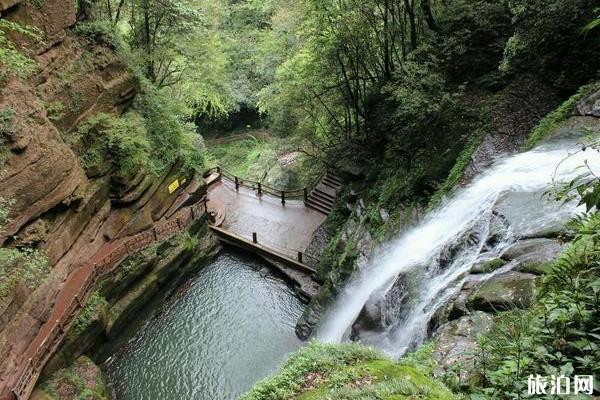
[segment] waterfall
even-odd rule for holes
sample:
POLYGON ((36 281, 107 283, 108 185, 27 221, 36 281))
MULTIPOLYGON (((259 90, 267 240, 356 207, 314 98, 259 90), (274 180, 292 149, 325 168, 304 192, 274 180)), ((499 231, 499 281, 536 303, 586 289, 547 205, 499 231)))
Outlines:
POLYGON ((467 186, 458 190, 435 210, 428 214, 419 225, 405 232, 382 249, 366 267, 356 272, 317 326, 316 339, 326 342, 338 343, 351 337, 353 324, 367 303, 385 299, 385 321, 381 329, 360 339, 374 345, 393 356, 397 356, 426 339, 428 323, 437 309, 448 302, 461 289, 475 261, 499 257, 504 249, 518 239, 521 233, 513 232, 515 223, 535 224, 538 228, 564 222, 576 211, 576 204, 559 205, 543 196, 553 182, 568 182, 582 173, 581 167, 586 160, 592 168, 600 167, 600 155, 594 150, 576 151, 581 148, 574 139, 562 139, 497 161, 467 186), (525 200, 511 205, 515 215, 509 225, 495 208, 507 194, 526 194, 525 200), (400 306, 394 294, 398 292, 406 292, 400 306))

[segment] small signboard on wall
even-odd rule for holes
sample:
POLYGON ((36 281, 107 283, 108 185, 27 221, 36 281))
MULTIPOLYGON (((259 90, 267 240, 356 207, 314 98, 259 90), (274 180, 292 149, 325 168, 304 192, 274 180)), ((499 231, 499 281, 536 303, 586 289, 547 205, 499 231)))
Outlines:
POLYGON ((174 193, 180 186, 180 184, 179 179, 177 179, 171 183, 168 187, 168 189, 170 194, 174 193))

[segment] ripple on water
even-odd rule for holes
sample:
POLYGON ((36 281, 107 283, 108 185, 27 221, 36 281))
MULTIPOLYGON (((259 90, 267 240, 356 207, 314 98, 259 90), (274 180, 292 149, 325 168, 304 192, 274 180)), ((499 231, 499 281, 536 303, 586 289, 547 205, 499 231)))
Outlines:
POLYGON ((117 400, 191 399, 208 400, 223 400, 234 399, 247 390, 257 381, 275 371, 287 354, 297 349, 301 344, 294 334, 294 326, 302 311, 302 305, 289 287, 281 280, 259 272, 264 266, 257 260, 233 252, 225 252, 192 279, 190 287, 179 294, 177 299, 166 305, 158 316, 146 322, 131 339, 117 350, 105 367, 109 383, 117 400))

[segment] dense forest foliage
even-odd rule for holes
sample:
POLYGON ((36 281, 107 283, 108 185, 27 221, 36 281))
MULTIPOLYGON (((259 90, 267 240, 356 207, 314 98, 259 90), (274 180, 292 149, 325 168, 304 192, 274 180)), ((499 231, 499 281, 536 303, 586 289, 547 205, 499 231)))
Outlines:
POLYGON ((427 0, 311 1, 264 0, 242 1, 79 0, 79 34, 126 48, 126 58, 147 82, 173 104, 182 121, 195 121, 203 129, 234 124, 246 114, 252 114, 275 135, 300 140, 305 151, 331 164, 360 164, 360 172, 385 183, 398 172, 410 176, 401 187, 390 188, 381 200, 385 203, 418 196, 428 197, 443 182, 460 151, 474 143, 488 124, 495 102, 492 96, 518 77, 529 74, 549 86, 561 97, 566 98, 597 74, 599 42, 597 30, 583 31, 596 14, 594 1, 579 0, 575 3, 560 0, 510 1, 427 0))

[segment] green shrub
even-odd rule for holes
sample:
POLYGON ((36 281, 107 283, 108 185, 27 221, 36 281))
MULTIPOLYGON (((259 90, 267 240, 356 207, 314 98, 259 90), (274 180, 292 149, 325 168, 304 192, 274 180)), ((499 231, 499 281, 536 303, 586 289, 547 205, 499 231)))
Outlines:
POLYGON ((10 294, 21 282, 31 290, 39 286, 47 276, 50 269, 46 256, 40 251, 28 248, 18 249, 0 247, 0 301, 10 294))
POLYGON ((426 372, 416 366, 420 356, 405 361, 393 362, 372 349, 355 344, 329 345, 311 342, 290 357, 277 374, 256 384, 252 390, 241 398, 245 400, 289 400, 287 399, 318 400, 332 399, 341 400, 397 399, 410 398, 448 400, 456 398, 442 384, 431 379, 426 372))
POLYGON ((204 166, 204 160, 202 154, 195 144, 197 137, 193 124, 185 122, 182 117, 186 115, 186 110, 179 104, 154 87, 142 78, 142 93, 135 98, 134 107, 139 113, 143 117, 148 141, 151 149, 150 154, 158 169, 163 170, 177 162, 181 163, 182 167, 187 170, 201 170, 204 166))
POLYGON ((46 106, 47 116, 48 114, 48 119, 55 122, 60 120, 64 117, 65 113, 64 112, 66 107, 65 106, 61 101, 53 101, 46 106))
POLYGON ((506 47, 501 68, 504 72, 517 73, 527 71, 535 74, 564 93, 569 94, 575 92, 579 87, 595 77, 600 67, 600 60, 597 56, 600 49, 600 31, 596 30, 583 34, 582 30, 596 12, 598 5, 596 0, 509 0, 509 4, 513 17, 514 33, 506 47))
POLYGON ((37 67, 36 63, 28 56, 19 50, 11 40, 5 35, 8 30, 24 36, 34 38, 38 38, 38 31, 31 27, 23 25, 0 18, 0 82, 4 81, 9 75, 15 75, 21 78, 29 76, 37 67))
POLYGON ((7 107, 0 111, 0 132, 1 140, 4 142, 15 134, 15 129, 13 121, 13 117, 15 112, 11 107, 7 107))
POLYGON ((95 20, 93 21, 89 21, 79 22, 74 28, 74 33, 92 43, 104 44, 114 49, 121 51, 125 50, 127 47, 111 22, 100 20, 95 20))
POLYGON ((145 122, 140 115, 134 112, 130 112, 118 117, 102 113, 97 114, 89 118, 79 126, 78 131, 83 149, 82 156, 83 164, 86 169, 99 166, 108 160, 120 176, 128 176, 143 170, 155 172, 156 168, 150 155, 150 146, 145 128, 145 122))

